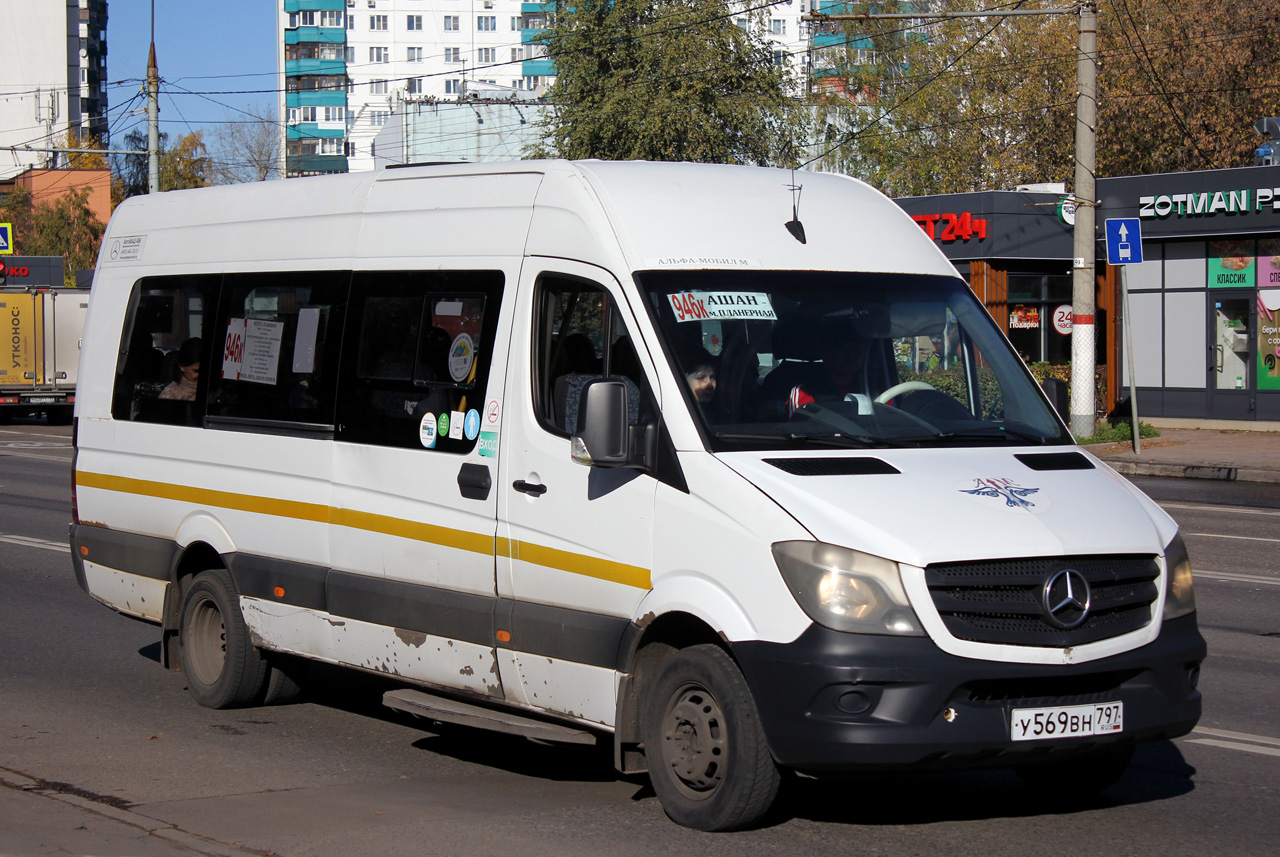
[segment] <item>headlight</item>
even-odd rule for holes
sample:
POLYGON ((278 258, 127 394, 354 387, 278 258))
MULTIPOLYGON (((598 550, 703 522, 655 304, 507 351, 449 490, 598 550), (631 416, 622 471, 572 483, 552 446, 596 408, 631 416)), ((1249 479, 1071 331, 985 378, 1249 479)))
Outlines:
POLYGON ((1166 595, 1163 616, 1165 621, 1192 613, 1196 611, 1192 566, 1184 543, 1179 532, 1165 549, 1166 595))
POLYGON ((897 563, 867 554, 833 545, 809 541, 776 542, 772 547, 773 555, 785 581, 800 606, 816 622, 832 630, 861 633, 923 636, 924 632, 906 596, 897 563))

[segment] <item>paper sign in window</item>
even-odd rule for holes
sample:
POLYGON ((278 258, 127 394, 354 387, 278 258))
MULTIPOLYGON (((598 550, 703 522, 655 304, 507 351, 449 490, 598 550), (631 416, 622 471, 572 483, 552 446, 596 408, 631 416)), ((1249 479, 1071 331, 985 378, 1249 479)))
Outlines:
POLYGON ((688 291, 668 295, 677 322, 716 320, 777 320, 768 293, 759 292, 722 292, 688 291))
POLYGON ((302 308, 299 313, 296 336, 294 346, 292 362, 292 369, 293 373, 307 374, 315 371, 315 352, 321 312, 319 308, 302 308))
POLYGON ((283 335, 284 323, 254 319, 246 319, 242 360, 239 373, 239 380, 272 385, 277 383, 279 357, 283 335))

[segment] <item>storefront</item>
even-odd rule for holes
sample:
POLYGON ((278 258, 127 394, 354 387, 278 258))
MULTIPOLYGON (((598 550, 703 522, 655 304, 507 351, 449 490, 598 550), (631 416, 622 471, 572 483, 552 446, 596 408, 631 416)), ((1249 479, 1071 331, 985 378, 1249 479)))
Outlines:
MULTIPOLYGON (((1066 192, 988 192, 905 198, 895 200, 925 231, 966 278, 1027 363, 1070 364, 1074 242, 1074 211, 1065 202, 1066 192)), ((1112 291, 1101 290, 1097 297, 1098 367, 1110 367, 1112 291)), ((1115 389, 1114 379, 1105 388, 1115 389)))
MULTIPOLYGON (((1099 179, 1098 236, 1107 218, 1139 218, 1143 237, 1143 263, 1127 266, 1139 414, 1150 417, 1238 420, 1280 420, 1280 167, 1249 167, 1237 169, 1099 179)), ((1107 285, 1118 285, 1117 271, 1100 264, 1107 285)))

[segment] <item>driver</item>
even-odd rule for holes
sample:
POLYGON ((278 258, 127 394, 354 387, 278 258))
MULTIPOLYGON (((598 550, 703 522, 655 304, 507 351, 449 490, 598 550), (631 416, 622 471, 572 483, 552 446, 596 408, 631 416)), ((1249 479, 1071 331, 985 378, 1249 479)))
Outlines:
POLYGON ((864 394, 867 389, 865 370, 870 341, 856 331, 852 322, 845 319, 822 319, 815 332, 818 355, 821 361, 807 377, 791 387, 788 396, 788 411, 792 413, 805 404, 822 400, 843 400, 851 394, 864 394))

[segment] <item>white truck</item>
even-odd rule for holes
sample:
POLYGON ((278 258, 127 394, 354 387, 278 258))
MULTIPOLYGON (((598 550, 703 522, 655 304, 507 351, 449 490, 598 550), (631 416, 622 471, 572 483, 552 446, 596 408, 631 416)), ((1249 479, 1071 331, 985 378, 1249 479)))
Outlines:
POLYGON ((9 423, 15 414, 44 412, 50 424, 69 425, 72 415, 82 333, 89 299, 87 290, 62 288, 62 259, 58 257, 15 257, 4 261, 4 282, 0 289, 0 313, 4 327, 4 357, 0 364, 0 424, 9 423))

